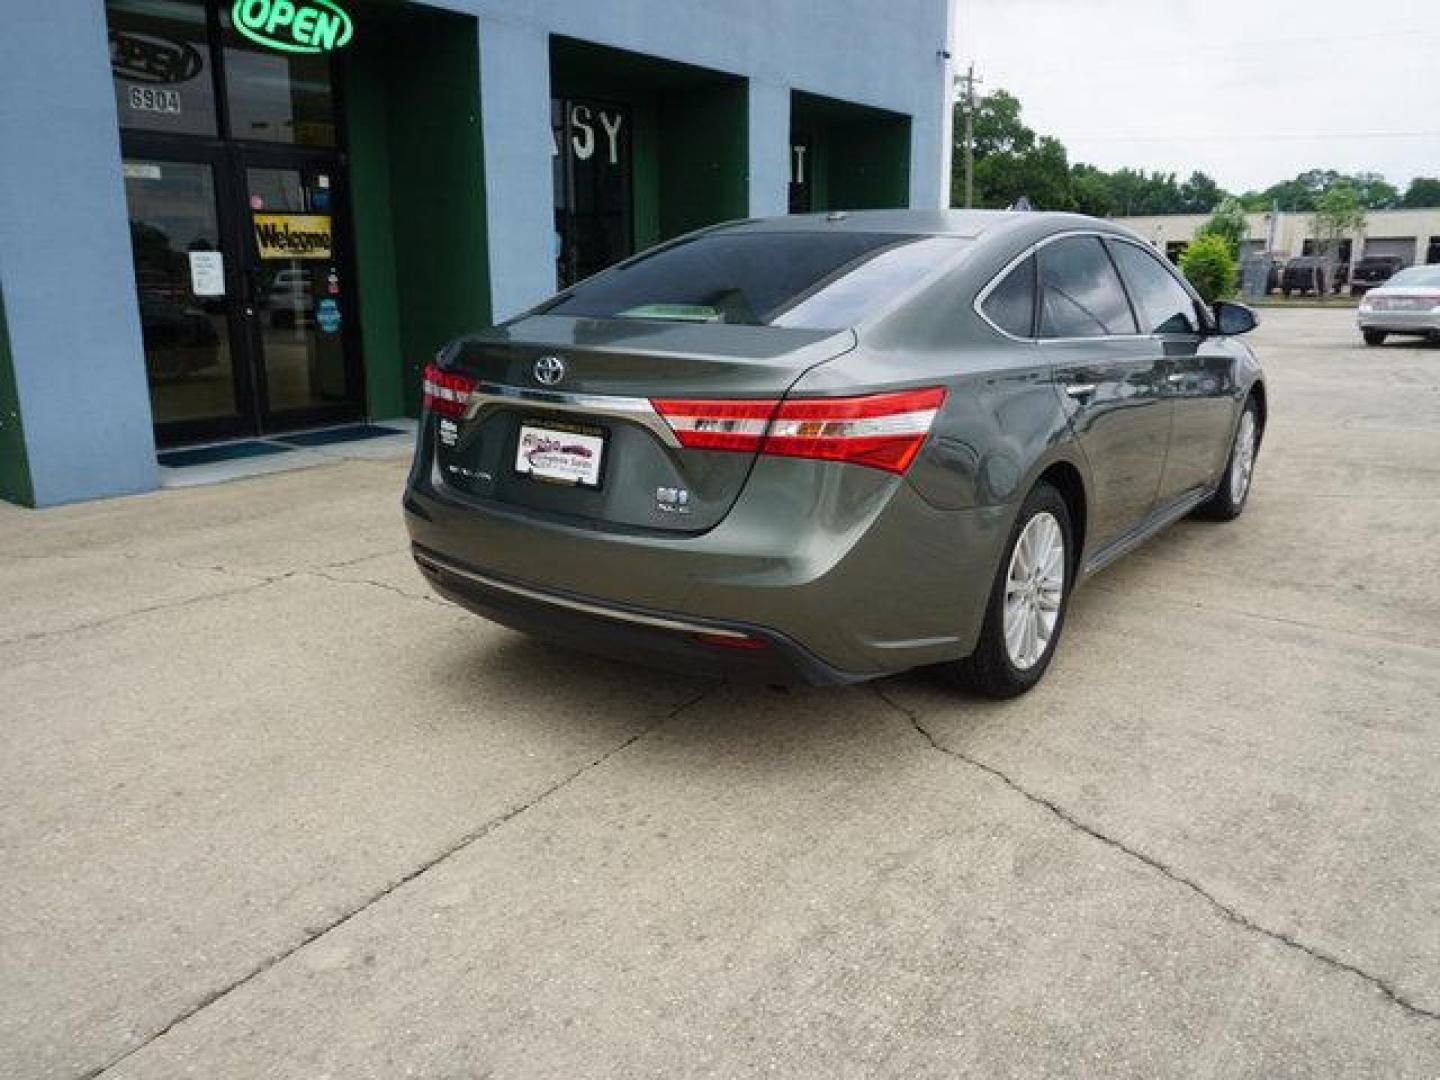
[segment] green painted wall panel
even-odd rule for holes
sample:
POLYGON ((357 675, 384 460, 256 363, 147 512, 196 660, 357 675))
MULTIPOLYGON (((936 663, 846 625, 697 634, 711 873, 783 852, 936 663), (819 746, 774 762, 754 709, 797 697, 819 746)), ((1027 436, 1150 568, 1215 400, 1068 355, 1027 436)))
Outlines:
POLYGON ((910 145, 910 117, 795 91, 792 96, 791 135, 809 136, 812 141, 810 178, 812 211, 901 208, 909 206, 910 145))
POLYGON ((830 130, 827 169, 828 200, 833 207, 855 209, 903 208, 909 204, 909 159, 910 137, 908 117, 894 120, 866 120, 830 130))
POLYGON ((748 206, 748 97, 745 83, 732 81, 665 96, 659 101, 660 219, 662 237, 668 238, 720 221, 746 217, 748 206))
POLYGON ((408 10, 400 21, 363 24, 346 62, 347 119, 368 408, 372 417, 419 414, 420 371, 445 341, 488 324, 491 319, 479 94, 479 48, 474 18, 408 10))
POLYGON ((14 375, 3 301, 0 296, 0 498, 10 501, 33 506, 34 500, 16 382, 14 375))
POLYGON ((659 131, 658 112, 652 98, 634 104, 635 139, 632 151, 632 201, 634 250, 640 252, 661 242, 659 163, 659 131))
POLYGON ((390 46, 387 86, 390 140, 390 191, 407 413, 418 413, 420 371, 442 344, 457 335, 486 326, 491 320, 483 161, 479 103, 479 52, 474 20, 436 17, 397 36, 390 46))
POLYGON ((382 35, 368 33, 347 52, 344 70, 350 174, 359 293, 359 311, 366 376, 367 410, 372 418, 392 417, 406 413, 405 360, 402 348, 396 277, 396 259, 390 209, 391 202, 388 117, 385 102, 386 68, 382 35))

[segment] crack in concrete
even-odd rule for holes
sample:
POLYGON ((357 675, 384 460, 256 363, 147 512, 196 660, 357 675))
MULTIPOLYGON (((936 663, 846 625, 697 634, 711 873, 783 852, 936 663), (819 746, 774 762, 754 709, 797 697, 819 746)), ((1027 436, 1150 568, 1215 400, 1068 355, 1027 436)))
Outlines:
MULTIPOLYGON (((217 563, 190 563, 173 559, 158 558, 137 552, 108 550, 72 552, 0 552, 0 561, 20 562, 73 561, 116 559, 143 563, 147 565, 192 571, 208 571, 255 581, 271 581, 295 570, 272 574, 257 570, 246 570, 217 563)), ((320 565, 316 570, 341 569, 372 559, 407 551, 408 545, 391 547, 320 565)))
MULTIPOLYGON (((313 577, 339 584, 370 585, 396 594, 412 601, 425 602, 453 610, 454 606, 437 597, 411 593, 391 584, 367 578, 345 578, 326 573, 328 569, 338 569, 384 555, 397 553, 403 549, 394 549, 310 568, 299 568, 270 575, 237 570, 221 565, 203 566, 151 559, 125 553, 117 553, 111 556, 145 562, 149 564, 193 571, 213 571, 224 576, 237 577, 248 582, 245 586, 204 593, 129 609, 91 620, 59 627, 0 638, 0 648, 99 628, 140 616, 239 595, 301 576, 313 577)), ((7 555, 1 557, 13 559, 75 558, 76 556, 7 555)))
POLYGON ((236 596, 269 586, 289 575, 272 578, 259 580, 237 588, 193 595, 175 600, 148 605, 83 622, 52 629, 35 631, 0 639, 0 648, 91 630, 152 613, 171 610, 223 598, 236 596))
POLYGON ((456 606, 437 596, 410 592, 390 583, 368 578, 350 578, 337 576, 324 572, 320 569, 299 571, 299 575, 313 577, 339 584, 372 586, 413 601, 428 603, 455 612, 461 611, 456 606))
POLYGON ((1154 871, 1197 896, 1228 922, 1304 955, 1325 966, 1360 979, 1377 991, 1390 1002, 1416 1018, 1440 1022, 1440 1013, 1411 1001, 1387 980, 1283 932, 1267 927, 1220 899, 1206 888, 1163 861, 1103 832, 1080 819, 1053 800, 1030 791, 1001 769, 939 742, 923 724, 916 712, 893 699, 877 684, 871 684, 871 689, 880 700, 905 719, 930 748, 960 761, 991 776, 1035 806, 1044 810, 1068 827, 1105 845, 1154 871))
POLYGON ((306 931, 298 941, 268 956, 248 972, 202 997, 162 1026, 142 1038, 140 1042, 103 1064, 78 1075, 76 1080, 95 1080, 137 1054, 204 1010, 237 991, 321 938, 337 930, 427 872, 495 832, 648 736, 699 703, 716 688, 711 685, 674 706, 654 722, 539 791, 526 800, 489 819, 323 925, 306 931))

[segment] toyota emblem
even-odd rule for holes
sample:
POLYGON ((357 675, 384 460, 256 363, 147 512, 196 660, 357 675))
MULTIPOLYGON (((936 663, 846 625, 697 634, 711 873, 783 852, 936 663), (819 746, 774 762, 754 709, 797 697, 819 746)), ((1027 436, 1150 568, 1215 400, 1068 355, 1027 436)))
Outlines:
POLYGON ((534 362, 533 373, 535 380, 546 385, 554 385, 560 382, 564 377, 566 370, 564 362, 556 355, 547 355, 539 358, 534 362))

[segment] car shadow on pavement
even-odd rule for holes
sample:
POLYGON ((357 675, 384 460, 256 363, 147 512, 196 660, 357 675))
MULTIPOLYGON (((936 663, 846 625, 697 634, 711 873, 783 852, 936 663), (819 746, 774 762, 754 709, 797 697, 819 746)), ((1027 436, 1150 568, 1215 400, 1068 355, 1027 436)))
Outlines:
POLYGON ((903 700, 944 704, 947 737, 963 739, 967 730, 1023 706, 1022 701, 999 702, 966 693, 943 669, 921 669, 864 683, 830 687, 784 686, 705 679, 622 662, 507 632, 436 658, 436 671, 430 676, 458 706, 453 723, 472 725, 478 736, 489 724, 487 713, 510 700, 557 736, 592 743, 598 726, 613 729, 616 742, 662 735, 674 750, 698 751, 710 764, 721 758, 750 769, 763 756, 773 768, 788 760, 824 760, 824 756, 863 751, 881 769, 886 762, 874 756, 890 748, 898 764, 929 740, 903 700))

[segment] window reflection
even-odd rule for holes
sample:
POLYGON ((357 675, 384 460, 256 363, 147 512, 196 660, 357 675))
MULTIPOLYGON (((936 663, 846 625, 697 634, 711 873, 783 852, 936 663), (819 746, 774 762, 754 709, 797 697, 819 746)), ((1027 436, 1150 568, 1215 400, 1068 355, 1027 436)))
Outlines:
POLYGON ((326 147, 336 145, 336 122, 332 86, 331 59, 326 55, 288 55, 261 50, 233 29, 227 13, 224 17, 224 57, 231 136, 240 139, 326 147))
POLYGON ((202 5, 184 0, 111 0, 107 6, 110 58, 119 120, 121 128, 212 136, 216 134, 216 111, 205 11, 202 5))

